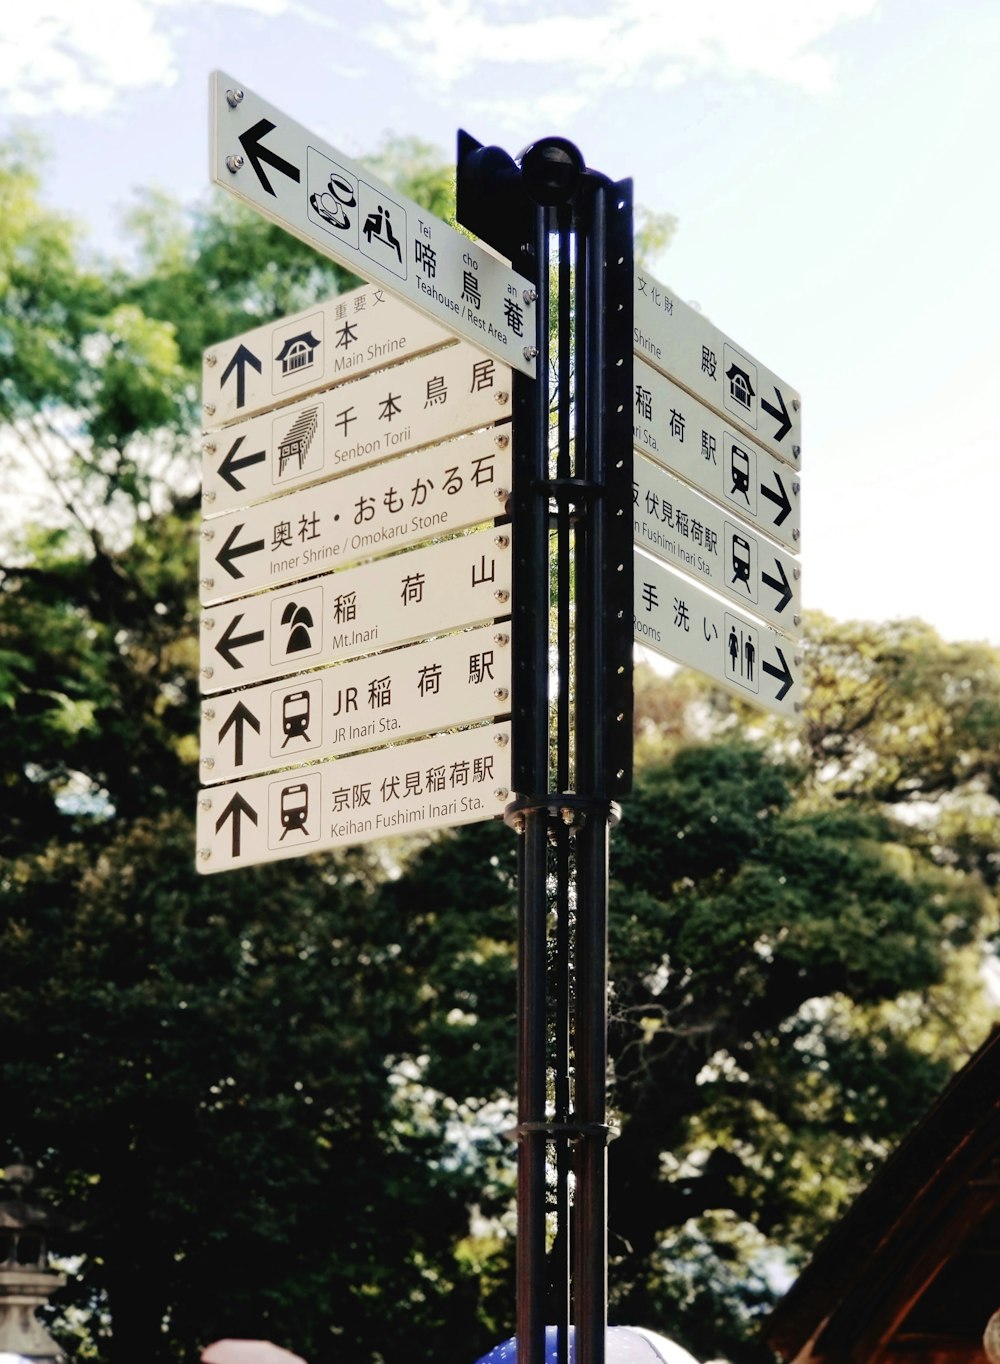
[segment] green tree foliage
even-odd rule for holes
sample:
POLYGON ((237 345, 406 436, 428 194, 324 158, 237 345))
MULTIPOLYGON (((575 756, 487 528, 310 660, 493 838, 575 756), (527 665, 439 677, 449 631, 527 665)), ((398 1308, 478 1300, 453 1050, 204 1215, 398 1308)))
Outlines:
MULTIPOLYGON (((516 839, 493 825, 396 846, 390 862, 382 845, 201 879, 193 868, 197 759, 197 403, 202 348, 351 285, 341 271, 227 200, 187 215, 159 196, 144 196, 132 213, 133 266, 87 261, 72 225, 39 204, 35 148, 0 147, 0 460, 17 500, 0 552, 0 1157, 34 1161, 53 1194, 83 1218, 79 1263, 58 1328, 76 1353, 105 1360, 179 1361, 215 1335, 270 1335, 315 1361, 468 1361, 511 1328, 512 1147, 506 1139, 514 1075, 516 839)), ((800 735, 687 676, 638 679, 640 777, 612 843, 612 1097, 621 1136, 611 1147, 613 1318, 667 1329, 703 1355, 753 1361, 752 1319, 774 1295, 774 1273, 801 1258, 983 1032, 982 956, 995 926, 1000 657, 985 646, 948 645, 919 623, 847 625, 810 621, 810 701, 800 735)), ((447 217, 451 177, 420 143, 387 145, 380 166, 447 217)), ((671 224, 651 222, 647 243, 661 250, 671 224)))
POLYGON ((3 211, 0 411, 7 482, 24 494, 0 552, 0 762, 3 807, 0 888, 0 1151, 38 1163, 47 1184, 82 1216, 81 1268, 64 1297, 86 1311, 85 1351, 112 1360, 189 1358, 199 1342, 225 1334, 273 1335, 313 1358, 408 1358, 413 1339, 436 1340, 448 1325, 475 1342, 479 1293, 474 1258, 463 1252, 470 1196, 464 1163, 451 1157, 443 1129, 416 1114, 403 1058, 415 1053, 423 983, 398 965, 400 935, 371 898, 377 862, 357 853, 204 880, 193 869, 197 783, 197 409, 202 347, 351 285, 353 280, 259 219, 221 202, 186 216, 159 197, 144 198, 132 216, 135 269, 85 262, 73 226, 39 204, 35 152, 8 146, 0 153, 0 207, 3 211))

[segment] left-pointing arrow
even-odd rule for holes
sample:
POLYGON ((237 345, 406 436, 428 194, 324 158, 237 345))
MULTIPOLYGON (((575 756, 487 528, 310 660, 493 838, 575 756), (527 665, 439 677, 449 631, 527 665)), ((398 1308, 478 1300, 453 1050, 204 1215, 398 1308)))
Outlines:
POLYGON ((216 832, 220 831, 227 820, 231 819, 232 826, 231 854, 234 858, 240 856, 241 846, 241 822, 244 817, 249 818, 254 825, 258 824, 257 813, 241 793, 236 792, 233 796, 216 822, 216 832))
POLYGON ((779 600, 775 607, 776 612, 781 613, 791 600, 793 592, 781 562, 775 556, 774 563, 780 577, 776 579, 764 571, 761 575, 763 582, 779 594, 779 600))
POLYGON ((298 183, 301 177, 299 168, 262 144, 263 138, 276 128, 276 124, 263 117, 256 124, 241 135, 239 139, 263 189, 272 196, 277 196, 261 165, 262 161, 269 164, 272 168, 298 183))
POLYGON ((263 630, 252 631, 242 635, 234 634, 243 617, 243 613, 238 613, 228 624, 222 636, 215 646, 216 652, 234 669, 240 669, 244 666, 242 662, 236 655, 235 650, 264 640, 265 635, 263 630))
POLYGON ((261 730, 260 722, 250 709, 241 700, 235 707, 219 730, 218 737, 220 743, 231 728, 234 732, 234 766, 238 767, 243 764, 244 756, 244 726, 249 725, 256 733, 260 734, 261 730))
POLYGON ((240 557, 261 551, 266 547, 263 539, 247 542, 241 545, 236 545, 236 539, 244 527, 244 523, 239 523, 233 529, 228 536, 224 544, 216 555, 216 562, 234 579, 242 578, 244 574, 236 565, 234 561, 240 557))
POLYGON ((266 452, 262 450, 237 457, 237 453, 244 442, 245 436, 239 436, 230 448, 218 469, 219 476, 235 491, 245 491, 245 485, 236 475, 238 471, 266 460, 266 452))
POLYGON ((775 646, 775 651, 780 662, 780 669, 765 660, 763 664, 763 671, 780 680, 782 685, 775 695, 775 699, 779 701, 783 699, 793 683, 794 679, 785 659, 783 652, 780 647, 775 646))
POLYGON ((262 373, 262 362, 245 344, 241 343, 223 372, 220 379, 220 389, 224 386, 235 368, 236 376, 236 407, 242 407, 245 403, 246 381, 246 370, 248 366, 254 369, 258 374, 262 373))

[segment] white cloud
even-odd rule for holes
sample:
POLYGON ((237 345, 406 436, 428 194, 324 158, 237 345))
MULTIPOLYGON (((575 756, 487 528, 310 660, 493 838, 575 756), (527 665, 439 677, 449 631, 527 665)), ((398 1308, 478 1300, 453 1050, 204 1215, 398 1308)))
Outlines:
POLYGON ((534 17, 522 18, 526 6, 515 0, 384 0, 392 18, 371 24, 367 34, 378 47, 402 61, 415 62, 442 87, 450 87, 484 62, 510 66, 549 65, 557 67, 563 91, 572 88, 580 104, 612 87, 645 83, 660 89, 694 77, 713 74, 728 78, 758 76, 815 93, 831 88, 836 77, 833 60, 816 47, 845 21, 872 17, 880 0, 828 0, 822 7, 796 0, 702 0, 698 6, 654 0, 617 0, 614 6, 589 7, 581 0, 572 14, 554 0, 533 4, 534 17))
POLYGON ((195 16, 206 3, 229 5, 264 15, 278 15, 287 8, 288 0, 19 0, 12 0, 5 10, 0 40, 0 109, 10 117, 39 117, 59 112, 92 117, 113 107, 122 91, 173 85, 178 77, 170 21, 184 10, 195 16))
MULTIPOLYGON (((467 74, 497 70, 498 102, 504 100, 503 76, 514 67, 553 68, 548 99, 564 118, 623 85, 661 90, 705 75, 726 79, 754 76, 818 93, 832 87, 836 67, 822 43, 844 22, 872 17, 880 0, 826 0, 822 6, 793 0, 701 0, 698 6, 673 0, 580 0, 372 0, 354 35, 410 68, 418 64, 428 86, 443 95, 467 74)), ((307 0, 13 0, 7 7, 0 39, 0 108, 5 115, 37 117, 60 112, 92 117, 111 109, 124 91, 173 85, 177 79, 176 43, 180 25, 196 24, 211 5, 274 18, 287 13, 318 28, 344 28, 343 10, 307 0)))

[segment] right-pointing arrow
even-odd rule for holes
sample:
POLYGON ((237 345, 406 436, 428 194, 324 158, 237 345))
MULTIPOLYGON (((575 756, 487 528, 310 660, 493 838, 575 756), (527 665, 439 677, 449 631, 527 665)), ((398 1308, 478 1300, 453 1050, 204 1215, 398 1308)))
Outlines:
POLYGON ((236 792, 233 796, 216 822, 216 832, 220 831, 227 820, 232 819, 232 831, 231 854, 234 858, 239 856, 241 849, 241 818, 249 818, 254 825, 258 825, 258 819, 256 811, 240 793, 236 792))
POLYGON ((775 384, 774 389, 779 405, 777 408, 765 399, 761 400, 761 408, 779 422, 779 427, 775 432, 773 438, 776 442, 781 441, 790 430, 792 423, 782 394, 775 384))
POLYGON ((792 510, 792 504, 788 496, 779 473, 774 470, 774 477, 777 484, 777 492, 762 482, 760 486, 761 494, 777 505, 779 511, 778 515, 773 520, 773 526, 781 526, 792 510))
POLYGON ((779 594, 779 600, 774 609, 780 614, 792 599, 793 592, 781 563, 775 556, 774 563, 781 578, 777 579, 765 572, 761 573, 762 581, 779 594))
POLYGON ((765 660, 763 664, 763 671, 780 680, 782 685, 775 695, 776 700, 782 700, 790 688, 794 679, 785 659, 783 652, 780 647, 775 646, 775 650, 781 665, 780 670, 765 660))

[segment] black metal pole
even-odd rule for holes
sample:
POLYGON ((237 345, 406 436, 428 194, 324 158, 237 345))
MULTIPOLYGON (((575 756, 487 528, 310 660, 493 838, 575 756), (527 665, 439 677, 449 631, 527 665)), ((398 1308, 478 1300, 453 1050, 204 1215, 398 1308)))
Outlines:
MULTIPOLYGON (((532 264, 537 293, 535 346, 538 351, 538 380, 514 376, 514 485, 513 489, 514 561, 512 644, 514 663, 512 702, 515 727, 515 788, 521 793, 547 792, 549 781, 548 652, 549 589, 548 462, 549 425, 548 382, 549 317, 548 294, 549 245, 545 210, 535 209, 532 264)), ((548 855, 548 813, 544 804, 529 802, 515 820, 522 834, 519 859, 518 1018, 518 1144, 516 1285, 519 1364, 544 1364, 546 1215, 547 983, 548 855)))
POLYGON ((632 247, 631 186, 585 170, 579 151, 564 139, 549 138, 524 151, 517 167, 500 148, 484 148, 464 133, 459 135, 459 219, 507 254, 538 291, 535 337, 539 378, 514 377, 512 784, 517 794, 505 817, 522 836, 519 849, 518 1042, 517 1340, 519 1364, 544 1364, 546 1310, 558 1330, 557 1364, 568 1364, 570 1307, 575 1330, 574 1364, 604 1364, 607 1308, 607 1125, 606 1121, 608 829, 614 813, 612 798, 628 791, 631 775, 631 346, 632 247), (550 324, 554 319, 558 400, 555 468, 549 453, 550 324), (548 1143, 554 1144, 555 1228, 546 1275, 548 1143), (558 231, 559 257, 556 316, 550 317, 549 243, 558 231), (569 1153, 572 1145, 576 1178, 570 1220, 569 1153), (550 633, 550 587, 554 580, 556 625, 550 633), (554 519, 555 555, 550 552, 550 522, 554 519), (549 909, 556 917, 550 942, 549 909))

